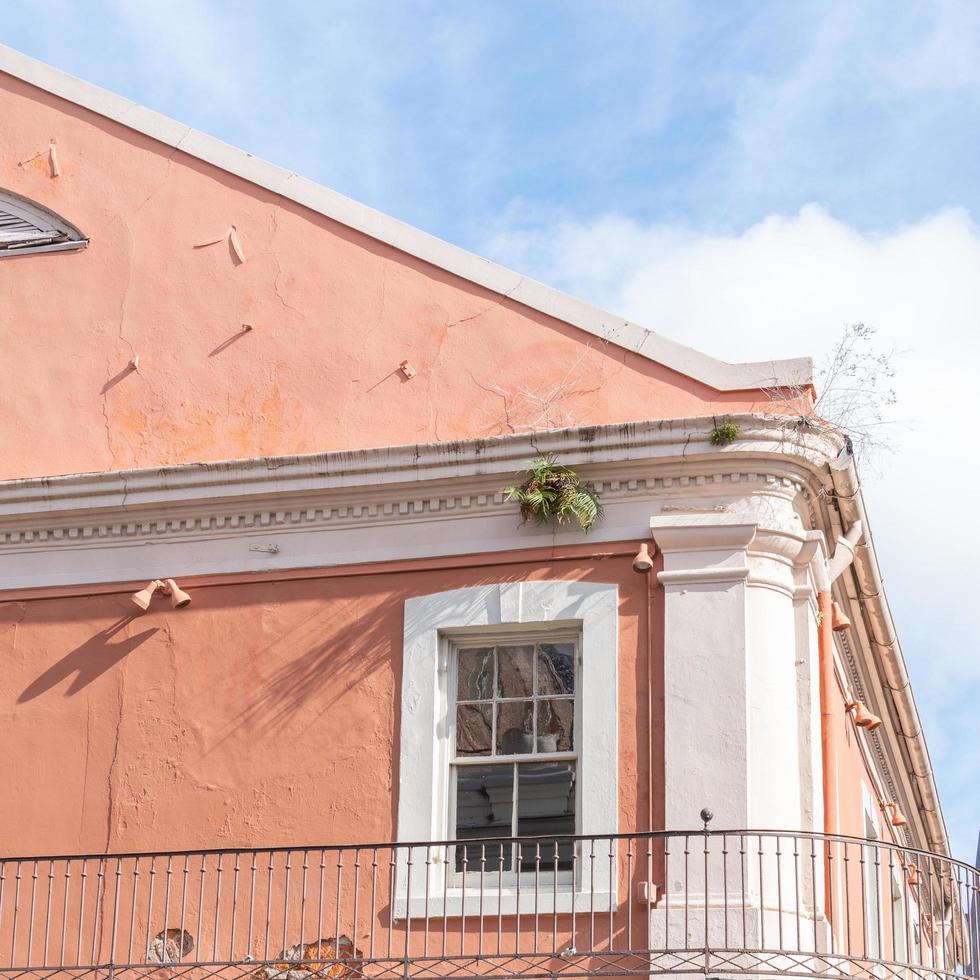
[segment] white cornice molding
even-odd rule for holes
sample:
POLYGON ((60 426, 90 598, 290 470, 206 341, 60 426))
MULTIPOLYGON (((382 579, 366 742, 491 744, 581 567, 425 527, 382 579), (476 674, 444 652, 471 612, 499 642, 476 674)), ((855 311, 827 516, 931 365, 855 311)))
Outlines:
POLYGON ((807 509, 809 522, 827 460, 839 444, 833 432, 808 429, 786 441, 787 418, 735 417, 743 436, 722 451, 709 444, 712 419, 633 423, 457 443, 209 464, 0 483, 0 590, 102 584, 144 578, 305 568, 498 551, 580 542, 581 533, 518 526, 516 504, 506 501, 501 489, 530 457, 553 451, 597 485, 606 509, 606 520, 588 536, 591 542, 648 537, 650 516, 664 506, 676 523, 690 507, 713 512, 737 506, 772 514, 780 508, 799 524, 789 500, 807 509))
POLYGON ((725 363, 464 250, 318 184, 135 103, 68 74, 6 46, 0 45, 0 71, 120 124, 258 186, 506 298, 574 326, 721 391, 804 386, 812 384, 812 361, 806 358, 735 364, 725 363))

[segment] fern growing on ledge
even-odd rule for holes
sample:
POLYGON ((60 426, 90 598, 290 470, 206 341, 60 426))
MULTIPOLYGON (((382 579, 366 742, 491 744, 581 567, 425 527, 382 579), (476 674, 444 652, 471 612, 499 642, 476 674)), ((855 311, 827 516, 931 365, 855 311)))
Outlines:
POLYGON ((730 420, 727 420, 715 426, 711 431, 709 435, 709 440, 712 445, 721 447, 728 445, 737 440, 741 434, 740 428, 730 420))
POLYGON ((506 500, 519 502, 522 522, 533 519, 540 525, 551 523, 563 525, 575 520, 583 531, 588 532, 604 514, 596 489, 590 484, 584 483, 574 470, 558 463, 554 453, 529 462, 522 472, 525 478, 521 484, 504 488, 506 500))

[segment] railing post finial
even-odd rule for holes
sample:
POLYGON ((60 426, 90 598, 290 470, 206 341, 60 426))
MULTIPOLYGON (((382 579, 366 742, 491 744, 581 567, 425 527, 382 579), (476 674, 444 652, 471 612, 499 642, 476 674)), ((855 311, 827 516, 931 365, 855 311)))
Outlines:
POLYGON ((713 819, 714 815, 710 809, 706 807, 700 811, 700 817, 704 824, 703 830, 707 832, 709 823, 713 819))

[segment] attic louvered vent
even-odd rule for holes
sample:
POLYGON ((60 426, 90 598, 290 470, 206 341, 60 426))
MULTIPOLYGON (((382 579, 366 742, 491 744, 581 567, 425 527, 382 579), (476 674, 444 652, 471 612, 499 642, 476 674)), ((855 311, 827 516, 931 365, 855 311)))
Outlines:
POLYGON ((82 248, 89 243, 78 229, 51 211, 8 191, 0 189, 0 258, 40 251, 56 251, 82 248))

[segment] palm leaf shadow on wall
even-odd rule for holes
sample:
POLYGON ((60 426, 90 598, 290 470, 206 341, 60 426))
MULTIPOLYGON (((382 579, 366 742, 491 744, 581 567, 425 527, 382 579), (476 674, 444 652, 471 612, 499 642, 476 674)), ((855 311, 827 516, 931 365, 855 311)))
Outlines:
MULTIPOLYGON (((258 738, 280 733, 298 721, 307 728, 356 690, 364 692, 364 685, 379 671, 392 670, 391 687, 385 686, 383 697, 392 699, 378 709, 390 710, 397 730, 398 698, 393 694, 400 682, 402 623, 377 615, 369 597, 335 595, 336 605, 328 609, 319 609, 304 618, 278 624, 282 631, 272 641, 252 651, 252 662, 262 666, 261 675, 250 681, 237 714, 229 720, 215 742, 205 751, 206 756, 244 729, 258 738)), ((404 593, 392 593, 386 601, 400 608, 406 598, 404 593)))

